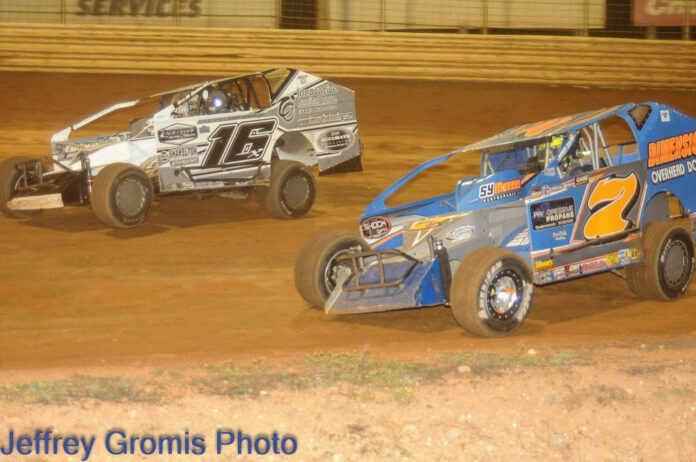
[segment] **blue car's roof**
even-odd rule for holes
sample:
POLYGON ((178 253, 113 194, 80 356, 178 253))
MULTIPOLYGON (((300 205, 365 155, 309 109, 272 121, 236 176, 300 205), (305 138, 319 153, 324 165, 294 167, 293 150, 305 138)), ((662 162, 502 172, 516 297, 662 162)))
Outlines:
MULTIPOLYGON (((615 114, 622 115, 626 113, 637 105, 633 103, 629 103, 552 119, 513 127, 490 137, 462 147, 444 155, 429 160, 420 165, 393 184, 387 188, 370 203, 365 209, 364 216, 380 212, 386 209, 385 200, 419 173, 444 162, 454 156, 473 151, 492 148, 509 144, 547 138, 569 132, 574 132, 587 125, 615 114)), ((657 106, 653 103, 643 103, 652 106, 657 106)))
POLYGON ((623 109, 629 109, 635 106, 634 104, 627 104, 565 116, 544 121, 517 126, 487 138, 461 148, 461 152, 494 147, 514 143, 546 138, 568 132, 573 132, 586 125, 593 122, 604 118, 612 114, 619 112, 623 109))

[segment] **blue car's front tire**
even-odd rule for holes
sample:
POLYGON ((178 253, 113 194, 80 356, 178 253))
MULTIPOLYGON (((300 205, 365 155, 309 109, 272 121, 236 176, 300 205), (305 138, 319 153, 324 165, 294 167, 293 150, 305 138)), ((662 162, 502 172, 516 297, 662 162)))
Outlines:
POLYGON ((349 252, 353 249, 366 250, 370 247, 364 240, 350 233, 332 230, 323 230, 311 237, 298 255, 295 267, 295 285, 297 290, 304 299, 312 305, 318 308, 323 308, 327 299, 336 286, 336 275, 340 266, 336 257, 349 252))
POLYGON ((495 247, 484 247, 476 250, 463 259, 453 277, 450 295, 453 315, 459 324, 471 334, 488 337, 496 337, 506 335, 517 329, 526 318, 532 305, 533 285, 530 272, 525 263, 520 257, 512 252, 495 247))

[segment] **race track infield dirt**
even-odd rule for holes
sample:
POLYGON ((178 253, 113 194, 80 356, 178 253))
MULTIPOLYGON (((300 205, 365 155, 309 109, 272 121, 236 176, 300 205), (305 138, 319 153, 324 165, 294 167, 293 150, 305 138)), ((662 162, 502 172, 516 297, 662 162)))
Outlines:
MULTIPOLYGON (((318 200, 307 217, 294 221, 277 221, 265 216, 254 200, 176 198, 158 201, 145 225, 132 230, 104 228, 88 207, 49 211, 25 220, 0 219, 0 383, 70 377, 74 374, 121 375, 161 369, 182 371, 222 362, 284 364, 317 352, 362 355, 399 361, 424 361, 452 351, 507 355, 569 352, 585 361, 566 370, 484 376, 469 380, 466 368, 445 379, 444 386, 416 390, 407 407, 398 400, 358 400, 361 417, 346 422, 350 429, 329 427, 354 405, 350 394, 328 389, 306 392, 274 391, 266 401, 266 431, 282 423, 305 442, 298 460, 437 460, 570 460, 658 460, 696 460, 696 354, 696 283, 681 300, 665 304, 637 299, 618 275, 608 274, 538 288, 530 317, 514 335, 499 339, 481 339, 465 334, 445 307, 341 317, 328 316, 306 304, 294 290, 293 261, 310 234, 325 227, 354 231, 363 207, 383 189, 420 162, 517 124, 628 102, 659 101, 696 116, 696 92, 685 92, 414 81, 345 80, 339 82, 356 90, 361 137, 364 144, 364 172, 318 177, 318 200), (643 362, 642 350, 651 351, 648 363, 656 369, 638 380, 655 388, 638 401, 612 395, 608 405, 581 406, 582 418, 572 403, 554 409, 554 401, 578 383, 626 391, 619 369, 643 362), (522 420, 505 415, 506 406, 490 396, 463 404, 459 401, 464 393, 510 393, 506 383, 515 383, 514 411, 528 419, 527 437, 508 434, 522 420), (318 423, 302 434, 302 418, 286 415, 287 400, 316 400, 318 423), (443 431, 452 444, 412 447, 401 440, 439 436, 443 431), (364 439, 376 432, 375 426, 395 426, 365 447, 364 439), (673 384, 666 400, 655 396, 664 382, 673 384), (487 422, 477 427, 475 413, 486 404, 488 411, 480 410, 487 422), (667 454, 659 439, 678 442, 667 454), (440 418, 451 419, 445 429, 431 423, 440 418), (494 431, 498 418, 503 432, 510 442, 494 431), (384 455, 384 448, 407 448, 384 455), (456 438, 472 438, 466 446, 456 438)), ((48 155, 51 134, 110 104, 199 81, 197 77, 1 73, 0 78, 0 160, 15 155, 48 155)), ((21 402, 8 403, 0 440, 7 426, 30 429, 62 422, 64 431, 102 432, 127 420, 143 431, 184 431, 166 426, 193 405, 200 414, 185 414, 190 429, 213 427, 227 421, 209 416, 232 405, 227 401, 204 401, 197 394, 162 416, 151 405, 91 404, 61 408, 21 402), (69 427, 77 419, 94 423, 69 427)), ((476 175, 479 159, 465 159, 456 171, 436 172, 430 183, 418 183, 416 193, 431 194, 433 184, 451 189, 459 177, 476 175)), ((241 400, 250 420, 263 403, 241 400)))

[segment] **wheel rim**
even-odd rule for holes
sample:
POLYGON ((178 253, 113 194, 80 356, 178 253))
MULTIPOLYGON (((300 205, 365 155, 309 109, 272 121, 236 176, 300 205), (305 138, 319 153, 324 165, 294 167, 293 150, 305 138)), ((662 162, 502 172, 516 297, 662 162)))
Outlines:
POLYGON ((487 293, 487 307, 490 315, 499 320, 506 320, 513 316, 518 310, 521 303, 523 286, 523 282, 520 276, 516 272, 506 269, 497 273, 489 285, 487 293))
POLYGON ((10 190, 10 194, 15 191, 17 191, 17 190, 24 181, 25 175, 23 174, 19 174, 16 180, 12 186, 12 189, 10 190))
POLYGON ((665 281, 670 288, 680 288, 685 283, 689 276, 688 270, 689 266, 690 254, 684 242, 680 240, 673 240, 667 244, 661 258, 663 275, 665 281))
POLYGON ((146 202, 147 192, 145 186, 136 178, 130 177, 123 180, 117 187, 115 198, 116 204, 120 212, 127 216, 131 217, 135 216, 141 212, 146 202))
POLYGON ((342 265, 337 262, 336 258, 347 250, 343 249, 333 254, 329 259, 325 268, 324 273, 324 284, 329 293, 333 292, 335 288, 337 280, 340 274, 341 268, 346 268, 345 265, 342 265))
POLYGON ((19 189, 25 182, 27 178, 27 176, 26 169, 24 172, 20 171, 16 171, 18 172, 14 175, 18 175, 13 183, 11 183, 11 188, 12 188, 9 192, 9 194, 11 194, 19 189))
POLYGON ((282 194, 283 201, 291 211, 302 209, 306 204, 309 196, 310 185, 308 180, 304 175, 298 174, 289 178, 283 187, 282 194))

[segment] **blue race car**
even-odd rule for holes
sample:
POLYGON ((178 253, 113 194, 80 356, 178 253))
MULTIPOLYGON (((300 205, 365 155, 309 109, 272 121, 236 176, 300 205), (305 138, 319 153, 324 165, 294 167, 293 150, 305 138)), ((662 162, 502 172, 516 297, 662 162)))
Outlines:
POLYGON ((686 291, 693 276, 696 215, 696 120, 662 104, 627 104, 520 126, 423 163, 384 191, 366 207, 360 226, 361 236, 327 230, 313 237, 299 254, 295 270, 296 287, 305 300, 331 314, 363 313, 450 304, 455 319, 466 331, 479 336, 501 336, 513 332, 525 319, 531 309, 534 286, 620 269, 631 290, 640 297, 674 301, 686 291), (433 166, 476 153, 481 156, 480 177, 461 179, 450 193, 397 206, 386 206, 386 200, 433 166))

